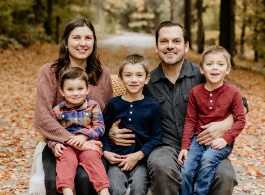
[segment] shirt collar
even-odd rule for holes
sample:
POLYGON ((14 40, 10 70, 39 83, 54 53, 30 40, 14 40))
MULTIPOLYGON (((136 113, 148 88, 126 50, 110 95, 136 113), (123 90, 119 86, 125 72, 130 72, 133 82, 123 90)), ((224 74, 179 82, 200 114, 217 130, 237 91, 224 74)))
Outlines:
POLYGON ((184 60, 180 73, 179 78, 182 78, 186 76, 187 77, 191 77, 195 75, 194 70, 193 72, 193 68, 191 62, 190 62, 185 59, 184 60))
POLYGON ((68 102, 64 101, 60 104, 59 105, 59 109, 65 108, 69 109, 74 108, 77 110, 83 110, 87 108, 88 106, 88 104, 89 98, 86 98, 84 102, 82 102, 84 103, 80 105, 75 107, 68 107, 67 103, 68 102))
MULTIPOLYGON (((181 78, 186 77, 184 76, 191 77, 195 75, 195 74, 192 67, 191 62, 190 62, 185 59, 184 60, 180 73, 179 78, 181 78)), ((155 69, 153 73, 154 73, 151 77, 152 81, 155 82, 159 81, 161 79, 167 79, 167 78, 164 73, 162 68, 162 64, 160 63, 158 67, 155 69)))

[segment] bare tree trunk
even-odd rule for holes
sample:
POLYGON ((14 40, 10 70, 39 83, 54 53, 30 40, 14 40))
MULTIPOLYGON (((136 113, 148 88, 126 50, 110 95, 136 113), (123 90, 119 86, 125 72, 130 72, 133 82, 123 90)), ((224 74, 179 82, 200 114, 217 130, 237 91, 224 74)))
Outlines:
POLYGON ((59 42, 59 29, 60 21, 60 17, 58 16, 56 16, 56 34, 55 41, 57 45, 59 42))
POLYGON ((51 25, 52 19, 52 2, 53 4, 52 0, 47 0, 47 16, 46 20, 44 24, 45 31, 47 35, 52 35, 52 29, 51 25))
POLYGON ((33 9, 35 17, 35 24, 39 24, 43 22, 43 8, 42 1, 40 0, 35 0, 36 3, 33 7, 33 9))
POLYGON ((202 53, 204 49, 204 43, 205 39, 204 32, 204 28, 202 16, 203 10, 203 0, 197 0, 198 17, 198 25, 197 42, 197 47, 198 47, 197 49, 198 53, 202 53))
POLYGON ((230 54, 232 58, 231 61, 232 65, 234 65, 233 60, 232 60, 235 53, 235 16, 234 12, 235 4, 235 0, 221 0, 220 20, 220 31, 219 44, 225 48, 227 49, 227 50, 230 54))
POLYGON ((247 20, 246 22, 246 16, 245 16, 247 9, 247 4, 246 0, 243 0, 243 14, 244 12, 243 24, 241 29, 240 44, 240 53, 243 54, 244 52, 245 36, 245 32, 246 24, 247 20))
POLYGON ((192 48, 191 33, 191 0, 185 0, 185 14, 184 23, 184 27, 186 30, 190 38, 189 39, 189 45, 191 50, 192 48))
POLYGON ((154 13, 154 20, 153 18, 154 26, 155 31, 158 27, 160 23, 160 13, 156 11, 154 13))
POLYGON ((171 12, 170 17, 171 17, 170 20, 172 21, 176 21, 177 17, 177 11, 175 10, 176 6, 176 0, 170 0, 170 14, 171 12))

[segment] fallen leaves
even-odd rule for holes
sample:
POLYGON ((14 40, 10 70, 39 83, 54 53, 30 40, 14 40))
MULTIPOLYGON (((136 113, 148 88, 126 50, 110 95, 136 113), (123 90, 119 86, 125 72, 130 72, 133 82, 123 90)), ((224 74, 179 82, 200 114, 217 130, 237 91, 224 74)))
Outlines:
MULTIPOLYGON (((0 86, 0 128, 0 195, 19 194, 26 194, 28 188, 33 155, 37 140, 37 134, 33 125, 37 78, 39 69, 42 64, 53 61, 57 58, 58 50, 58 46, 50 44, 37 44, 25 50, 4 50, 0 55, 0 75, 1 79, 0 86)), ((241 89, 241 92, 248 100, 250 112, 246 115, 247 119, 246 127, 236 140, 233 152, 229 157, 235 168, 239 185, 235 187, 234 194, 250 194, 265 195, 265 171, 264 167, 265 159, 265 142, 265 81, 264 77, 259 74, 239 69, 230 71, 229 79, 241 89)), ((131 53, 123 48, 119 51, 116 51, 109 56, 110 49, 100 49, 100 57, 102 61, 110 70, 111 74, 117 74, 118 65, 121 59, 131 53)), ((155 68, 159 62, 157 55, 154 51, 148 50, 143 54, 149 60, 151 69, 155 68)), ((189 52, 187 57, 193 61, 198 60, 199 55, 189 52)))

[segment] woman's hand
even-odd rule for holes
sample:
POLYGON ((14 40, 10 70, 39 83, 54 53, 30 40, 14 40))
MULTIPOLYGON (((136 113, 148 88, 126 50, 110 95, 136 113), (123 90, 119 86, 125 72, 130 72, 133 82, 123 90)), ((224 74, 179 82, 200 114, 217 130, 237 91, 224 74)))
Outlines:
POLYGON ((89 150, 89 149, 98 151, 100 154, 101 156, 102 154, 102 149, 101 149, 103 146, 101 142, 100 141, 92 140, 87 140, 89 141, 85 141, 83 145, 79 146, 77 145, 75 146, 71 146, 73 147, 77 150, 82 151, 89 150))
POLYGON ((61 157, 63 153, 63 149, 67 149, 66 148, 63 144, 59 143, 58 142, 55 146, 54 150, 54 154, 56 158, 61 157))
POLYGON ((89 137, 83 134, 81 134, 79 135, 69 136, 70 139, 66 142, 67 144, 73 147, 78 146, 82 146, 84 143, 88 138, 89 137))
POLYGON ((106 151, 104 151, 103 154, 105 159, 108 160, 109 163, 114 164, 121 163, 123 160, 123 156, 117 154, 112 152, 106 151))
POLYGON ((186 161, 188 157, 188 150, 184 149, 185 150, 181 150, 178 156, 178 161, 179 165, 182 165, 180 166, 184 165, 183 157, 186 161))
POLYGON ((222 138, 218 138, 216 139, 212 142, 211 147, 214 149, 219 149, 219 150, 224 148, 225 146, 226 148, 227 142, 222 138))
POLYGON ((143 158, 144 158, 145 154, 141 151, 137 151, 139 152, 132 153, 124 156, 126 158, 117 166, 122 167, 122 166, 124 167, 120 169, 123 171, 131 171, 135 166, 138 162, 140 160, 143 158))
POLYGON ((118 125, 121 121, 120 119, 113 123, 113 124, 109 132, 109 138, 114 144, 122 146, 131 146, 134 142, 135 144, 135 139, 134 141, 135 135, 130 133, 133 131, 132 130, 124 128, 123 129, 119 129, 118 125))
POLYGON ((200 145, 204 145, 203 144, 207 146, 211 144, 216 138, 220 138, 232 127, 234 120, 233 122, 233 117, 231 113, 227 118, 222 121, 216 122, 212 122, 206 125, 200 127, 206 130, 199 134, 197 140, 196 140, 200 145))

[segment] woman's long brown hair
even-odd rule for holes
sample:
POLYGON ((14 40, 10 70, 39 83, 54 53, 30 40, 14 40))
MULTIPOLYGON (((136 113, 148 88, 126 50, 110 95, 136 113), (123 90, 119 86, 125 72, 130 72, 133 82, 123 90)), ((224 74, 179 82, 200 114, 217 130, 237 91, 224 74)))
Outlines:
POLYGON ((59 57, 54 63, 51 67, 52 69, 55 73, 57 79, 59 79, 59 75, 60 71, 67 68, 70 62, 69 53, 68 49, 66 47, 68 44, 68 39, 70 34, 76 27, 80 27, 87 26, 93 33, 94 41, 93 50, 91 54, 87 59, 86 73, 88 74, 89 78, 89 83, 92 85, 96 85, 98 82, 102 73, 102 66, 97 54, 97 41, 95 31, 93 26, 91 22, 87 19, 81 18, 77 18, 79 19, 74 19, 68 23, 66 27, 63 34, 59 52, 59 57))

